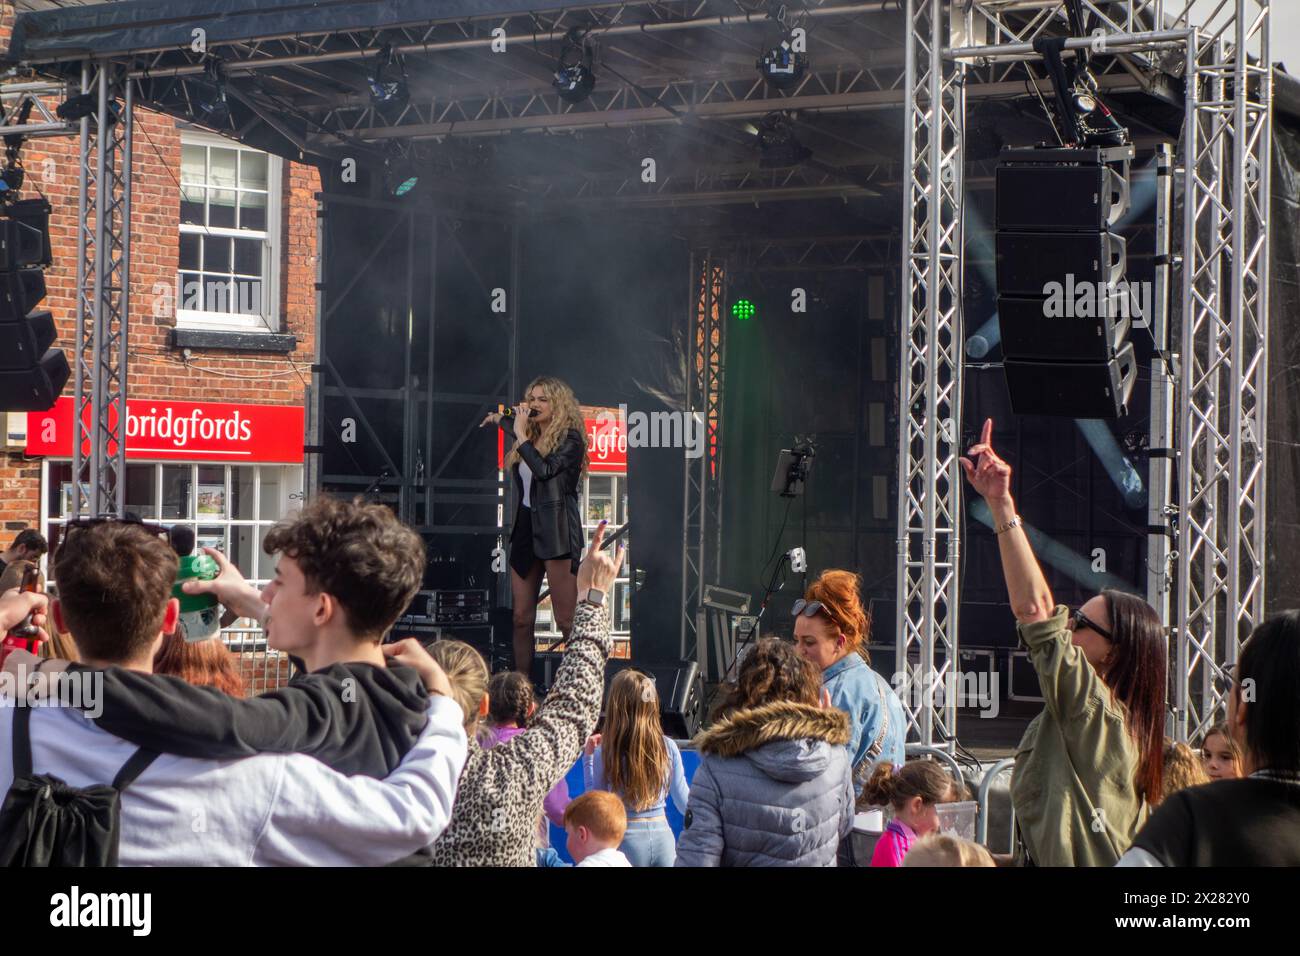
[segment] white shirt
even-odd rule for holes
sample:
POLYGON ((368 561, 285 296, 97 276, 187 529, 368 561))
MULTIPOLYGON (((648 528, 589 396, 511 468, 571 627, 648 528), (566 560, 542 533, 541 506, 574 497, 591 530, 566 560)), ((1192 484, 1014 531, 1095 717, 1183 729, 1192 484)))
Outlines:
POLYGON ((581 862, 576 864, 576 867, 630 867, 631 865, 624 854, 616 848, 609 847, 588 856, 581 862))
MULTIPOLYGON (((380 865, 396 861, 432 843, 446 828, 467 750, 461 707, 446 697, 432 694, 422 734, 394 772, 384 780, 340 774, 307 755, 266 754, 239 760, 200 760, 164 754, 158 757, 121 795, 120 866, 380 865)), ((137 747, 100 729, 79 708, 36 707, 30 721, 34 773, 52 775, 75 787, 110 783, 137 747)), ((13 781, 12 729, 15 710, 12 699, 0 698, 0 793, 7 793, 13 781)))
POLYGON ((519 463, 519 468, 523 486, 523 492, 522 505, 525 507, 531 507, 530 502, 530 489, 532 477, 532 473, 526 461, 520 458, 519 463))

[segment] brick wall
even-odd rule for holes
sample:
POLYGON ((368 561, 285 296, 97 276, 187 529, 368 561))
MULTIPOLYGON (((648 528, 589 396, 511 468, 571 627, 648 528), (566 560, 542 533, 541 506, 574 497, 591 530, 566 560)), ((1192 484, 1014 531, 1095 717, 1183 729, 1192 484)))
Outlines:
MULTIPOLYGON (((266 404, 302 404, 314 353, 316 224, 314 194, 320 187, 315 168, 289 161, 283 162, 280 283, 281 331, 298 337, 293 353, 253 353, 195 348, 188 359, 167 344, 173 318, 154 318, 156 282, 174 288, 178 256, 181 135, 174 118, 137 109, 133 145, 131 260, 127 387, 129 397, 266 404)), ((53 207, 50 230, 54 262, 46 271, 49 293, 43 306, 53 311, 59 330, 59 342, 70 354, 75 341, 78 191, 77 140, 73 136, 30 140, 22 153, 29 181, 39 186, 53 207)), ((28 459, 20 452, 0 454, 0 539, 0 549, 7 546, 14 530, 39 523, 40 459, 28 459)), ((0 0, 0 48, 7 47, 13 20, 12 3, 0 0)))

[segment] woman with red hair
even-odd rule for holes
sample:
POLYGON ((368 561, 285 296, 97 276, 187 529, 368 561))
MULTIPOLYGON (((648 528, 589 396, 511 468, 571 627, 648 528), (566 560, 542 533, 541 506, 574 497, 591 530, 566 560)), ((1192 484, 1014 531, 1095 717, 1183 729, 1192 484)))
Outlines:
POLYGON ((847 570, 826 570, 809 587, 803 599, 796 602, 793 609, 795 642, 800 654, 820 671, 823 687, 830 692, 832 704, 848 714, 850 721, 850 754, 852 759, 855 792, 860 792, 874 764, 883 759, 898 765, 904 763, 907 723, 901 701, 885 678, 870 668, 866 645, 870 632, 870 619, 859 597, 860 576, 847 570))
POLYGON ((194 686, 212 686, 231 697, 242 698, 246 695, 244 682, 233 656, 220 637, 189 643, 182 634, 182 627, 178 626, 177 630, 165 636, 154 660, 154 673, 175 676, 194 686))

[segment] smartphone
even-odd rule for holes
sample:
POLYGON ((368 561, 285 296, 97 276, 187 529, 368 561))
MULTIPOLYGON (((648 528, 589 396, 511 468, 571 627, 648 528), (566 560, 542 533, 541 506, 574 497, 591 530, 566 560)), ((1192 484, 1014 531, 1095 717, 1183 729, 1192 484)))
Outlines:
MULTIPOLYGON (((18 624, 9 631, 10 636, 27 639, 38 637, 41 631, 32 622, 32 617, 30 613, 22 623, 18 624)), ((39 590, 40 571, 34 564, 24 572, 19 591, 35 593, 39 590)))

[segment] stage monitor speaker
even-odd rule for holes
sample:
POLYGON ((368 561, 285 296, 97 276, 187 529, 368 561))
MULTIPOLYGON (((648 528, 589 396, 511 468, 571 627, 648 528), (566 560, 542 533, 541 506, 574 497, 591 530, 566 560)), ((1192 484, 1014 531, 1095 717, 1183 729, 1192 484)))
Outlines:
POLYGON ((1119 172, 1108 166, 1034 164, 1030 165, 1000 165, 996 172, 995 229, 1040 232, 1103 231, 1118 224, 1129 208, 1129 183, 1119 172))
POLYGON ((1065 302, 1052 303, 1042 298, 998 296, 998 313, 1003 353, 1018 360, 1075 361, 1106 362, 1115 357, 1126 340, 1131 324, 1129 304, 1121 292, 1116 292, 1081 311, 1072 296, 1067 296, 1065 302), (1070 314, 1087 311, 1086 317, 1070 314))
POLYGON ((1123 237, 1107 232, 1069 233, 1034 232, 1010 232, 1001 230, 996 233, 997 287, 999 295, 1031 297, 1047 296, 1052 285, 1089 283, 1095 287, 1114 288, 1123 277, 1126 263, 1126 244, 1123 237))
POLYGON ((1132 343, 1122 347, 1116 358, 1106 362, 1038 362, 1006 358, 1003 365, 1013 411, 1017 415, 1032 415, 1086 419, 1114 419, 1128 414, 1128 402, 1136 377, 1137 365, 1132 343))
POLYGON ((653 678, 659 696, 661 725, 666 736, 686 741, 695 736, 703 724, 705 701, 704 688, 697 663, 693 660, 664 664, 644 664, 626 660, 610 660, 606 668, 606 703, 612 679, 620 671, 633 668, 653 678))

